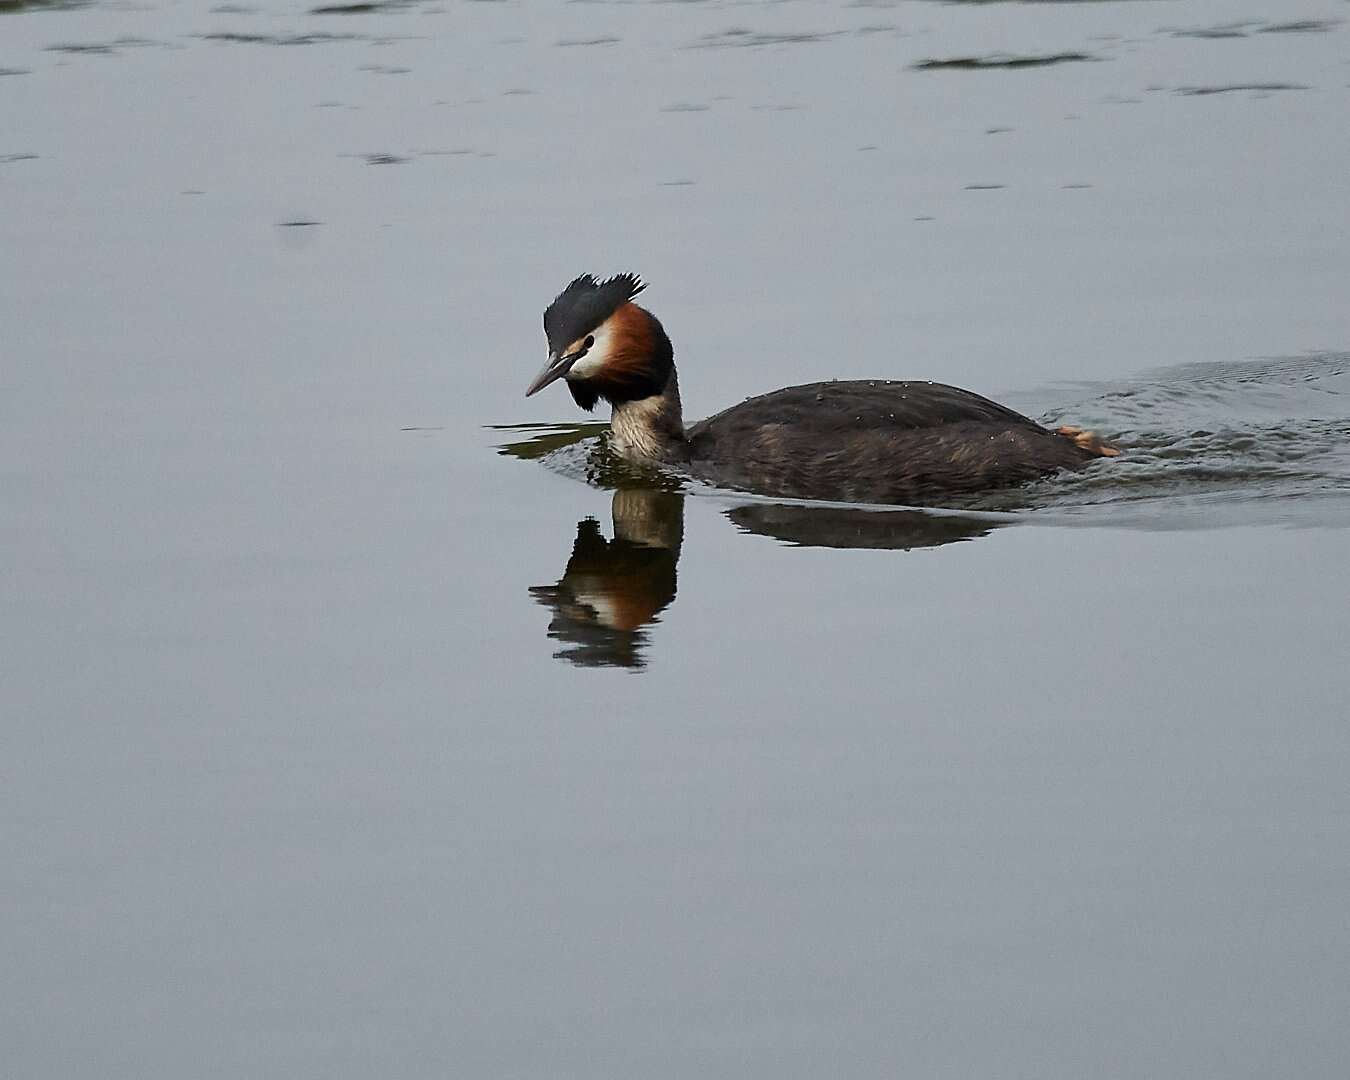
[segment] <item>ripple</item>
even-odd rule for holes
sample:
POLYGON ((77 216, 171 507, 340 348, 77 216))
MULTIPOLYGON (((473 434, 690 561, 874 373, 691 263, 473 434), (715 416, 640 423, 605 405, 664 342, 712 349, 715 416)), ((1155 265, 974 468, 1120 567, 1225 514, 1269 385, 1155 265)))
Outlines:
POLYGON ((916 70, 973 70, 1037 68, 1067 63, 1098 62, 1101 58, 1083 52, 1063 52, 1048 54, 1015 54, 1001 53, 944 58, 933 58, 919 61, 911 66, 916 70))
POLYGON ((1335 19, 1302 19, 1273 23, 1257 20, 1242 20, 1197 27, 1165 27, 1158 31, 1179 38, 1218 40, 1246 38, 1254 34, 1315 33, 1326 33, 1338 27, 1342 21, 1335 19))
POLYGON ((1311 88, 1303 84, 1272 82, 1254 82, 1204 86, 1185 86, 1175 88, 1174 93, 1183 96, 1208 96, 1238 92, 1249 92, 1259 94, 1265 94, 1288 91, 1303 91, 1311 88))
POLYGON ((72 10, 89 6, 94 0, 0 0, 0 15, 20 13, 25 11, 42 10, 54 11, 59 10, 72 10))
POLYGON ((274 46, 303 46, 369 40, 361 35, 346 33, 312 33, 278 34, 218 31, 196 35, 204 40, 235 44, 260 44, 274 46))
MULTIPOLYGON (((1103 385, 1043 418, 1047 424, 1067 419, 1100 430, 1122 449, 1122 456, 1104 465, 1041 482, 1021 493, 1039 507, 1065 510, 1119 504, 1147 504, 1147 517, 1224 504, 1228 521, 1242 519, 1242 506, 1258 502, 1267 507, 1316 496, 1319 515, 1333 505, 1339 521, 1350 507, 1343 503, 1350 490, 1350 353, 1326 353, 1245 363, 1197 365, 1169 369, 1138 381, 1103 385)), ((982 501, 985 506, 1007 505, 1003 497, 982 501)))
POLYGON ((369 14, 373 13, 390 12, 411 7, 411 0, 357 0, 357 2, 328 4, 311 8, 309 14, 320 16, 369 14))
POLYGON ((703 35, 691 48, 754 48, 772 46, 809 44, 822 42, 839 35, 842 31, 783 33, 759 32, 743 28, 733 28, 722 32, 703 35))
POLYGON ((1266 25, 1259 28, 1259 33, 1323 33, 1331 31, 1340 25, 1340 20, 1332 19, 1304 19, 1266 25))
POLYGON ((115 55, 126 49, 159 47, 164 48, 170 47, 165 43, 147 39, 131 37, 122 37, 109 42, 97 43, 59 43, 46 46, 44 51, 76 55, 115 55))
POLYGON ((1176 38, 1185 38, 1214 40, 1246 38, 1252 30, 1261 25, 1260 20, 1245 20, 1197 27, 1164 27, 1158 32, 1167 33, 1176 38))
POLYGON ((620 43, 621 38, 613 36, 598 36, 590 38, 561 39, 555 42, 555 47, 586 47, 605 46, 620 43))

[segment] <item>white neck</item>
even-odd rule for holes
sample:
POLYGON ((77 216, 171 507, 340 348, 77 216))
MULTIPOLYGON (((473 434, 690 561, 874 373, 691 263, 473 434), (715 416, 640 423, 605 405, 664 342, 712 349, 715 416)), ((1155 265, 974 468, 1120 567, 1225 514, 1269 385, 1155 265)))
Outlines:
POLYGON ((687 455, 681 405, 676 374, 673 369, 662 392, 643 399, 615 404, 613 408, 610 433, 611 447, 622 456, 637 460, 672 462, 683 460, 687 455))

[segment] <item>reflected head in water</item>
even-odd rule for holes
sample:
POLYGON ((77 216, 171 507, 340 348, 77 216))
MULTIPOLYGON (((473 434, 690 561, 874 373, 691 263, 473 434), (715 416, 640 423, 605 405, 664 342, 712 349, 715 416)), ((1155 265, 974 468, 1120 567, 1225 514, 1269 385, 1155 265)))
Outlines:
POLYGON ((548 636, 564 645, 554 656, 582 666, 643 668, 646 628, 676 596, 676 569, 683 537, 683 495, 658 490, 628 489, 614 492, 612 509, 614 539, 607 541, 594 517, 578 521, 574 545, 561 579, 555 585, 531 587, 530 595, 553 611, 548 636))

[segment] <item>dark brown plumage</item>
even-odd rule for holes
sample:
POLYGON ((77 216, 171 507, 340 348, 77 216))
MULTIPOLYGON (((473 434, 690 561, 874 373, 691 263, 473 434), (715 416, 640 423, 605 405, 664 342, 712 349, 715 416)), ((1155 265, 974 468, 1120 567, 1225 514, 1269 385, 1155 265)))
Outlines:
POLYGON ((747 400, 689 428, 687 436, 690 471, 723 485, 788 497, 917 505, 931 505, 986 491, 1019 485, 1059 470, 1080 468, 1101 455, 999 404, 960 388, 925 382, 851 381, 805 384, 747 400))

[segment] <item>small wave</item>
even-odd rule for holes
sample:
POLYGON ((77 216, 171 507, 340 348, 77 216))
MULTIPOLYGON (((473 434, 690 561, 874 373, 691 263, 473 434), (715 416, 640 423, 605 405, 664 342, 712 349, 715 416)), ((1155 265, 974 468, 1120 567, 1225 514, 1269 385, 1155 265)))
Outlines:
POLYGON ((1096 428, 1122 449, 1121 457, 1078 473, 1059 476, 1038 483, 1020 493, 1038 508, 1081 511, 1126 503, 1149 504, 1149 512, 1162 516, 1211 508, 1221 499, 1235 510, 1224 519, 1241 518, 1241 507, 1261 508, 1253 517, 1268 518, 1274 504, 1315 497, 1324 510, 1350 496, 1350 353, 1322 353, 1238 363, 1187 365, 1149 373, 1135 381, 1074 387, 1073 399, 1042 419, 1049 424, 1071 417, 1075 423, 1096 428))

